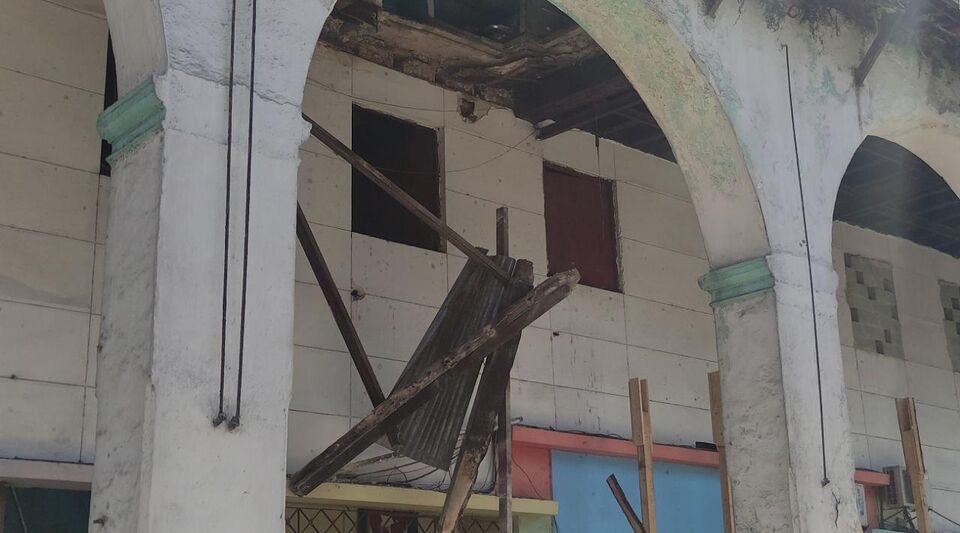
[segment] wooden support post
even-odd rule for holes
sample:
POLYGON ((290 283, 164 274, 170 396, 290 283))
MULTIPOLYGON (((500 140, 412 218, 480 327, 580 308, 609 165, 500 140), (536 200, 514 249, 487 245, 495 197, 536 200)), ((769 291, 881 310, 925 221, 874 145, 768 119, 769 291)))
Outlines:
MULTIPOLYGON (((512 492, 512 435, 510 395, 511 394, 509 374, 504 388, 502 405, 497 416, 498 420, 496 439, 497 490, 499 500, 499 524, 501 533, 513 533, 512 492)), ((507 207, 499 207, 496 212, 496 251, 497 255, 509 256, 509 215, 507 207)))
POLYGON ((298 238, 335 320, 368 395, 374 407, 383 402, 385 397, 347 310, 336 287, 330 271, 302 209, 298 202, 297 209, 297 224, 296 229, 298 238))
POLYGON ((916 523, 919 533, 933 533, 932 523, 925 486, 925 478, 926 474, 916 414, 915 400, 911 397, 896 399, 897 414, 899 422, 903 452, 911 486, 916 514, 916 523))
POLYGON ((487 324, 478 335, 460 345, 424 371, 422 375, 409 385, 393 391, 388 398, 323 452, 290 478, 289 487, 292 492, 301 497, 305 496, 385 434, 392 427, 427 401, 436 390, 433 386, 439 379, 459 367, 494 351, 510 342, 519 335, 521 331, 569 295, 579 280, 579 273, 574 269, 550 277, 531 291, 521 300, 510 307, 495 325, 487 324))
POLYGON ((632 440, 637 449, 637 455, 640 484, 641 508, 642 519, 648 533, 656 533, 657 529, 654 496, 654 477, 652 452, 653 448, 649 400, 647 381, 632 377, 629 382, 629 395, 631 416, 632 440))
POLYGON ((382 190, 436 232, 444 239, 455 246, 469 258, 492 272, 505 283, 511 283, 511 277, 463 237, 444 223, 431 212, 384 175, 376 168, 346 146, 330 133, 304 113, 302 118, 311 125, 311 134, 370 180, 382 190))
POLYGON ((646 529, 625 495, 615 475, 611 474, 607 479, 607 483, 615 499, 619 505, 634 533, 646 533, 646 529))
POLYGON ((719 469, 723 510, 724 532, 729 533, 735 533, 730 481, 728 475, 725 447, 725 441, 721 397, 721 386, 719 370, 708 374, 709 393, 710 401, 713 438, 719 455, 719 469))
POLYGON ((6 501, 7 487, 5 483, 0 483, 0 533, 5 533, 6 508, 6 501))

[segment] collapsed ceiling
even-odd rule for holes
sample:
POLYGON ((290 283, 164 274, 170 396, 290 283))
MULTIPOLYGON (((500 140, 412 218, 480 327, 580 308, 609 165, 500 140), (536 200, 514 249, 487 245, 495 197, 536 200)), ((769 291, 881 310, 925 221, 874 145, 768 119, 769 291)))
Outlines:
MULTIPOLYGON (((546 0, 384 0, 382 7, 364 0, 340 0, 321 34, 321 41, 356 56, 452 90, 512 109, 518 117, 541 126, 540 139, 545 139, 575 128, 584 130, 667 159, 674 159, 669 143, 649 110, 615 63, 584 30, 546 0)), ((468 104, 462 111, 466 117, 471 113, 468 104)))

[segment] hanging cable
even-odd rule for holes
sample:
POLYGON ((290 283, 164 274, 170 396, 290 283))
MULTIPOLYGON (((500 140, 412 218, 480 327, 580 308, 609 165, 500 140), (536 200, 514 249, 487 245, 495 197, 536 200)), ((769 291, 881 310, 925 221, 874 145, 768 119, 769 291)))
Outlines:
POLYGON ((236 399, 236 407, 235 414, 228 424, 231 429, 236 429, 240 424, 242 392, 242 383, 245 337, 249 254, 249 239, 252 169, 254 118, 256 47, 257 13, 257 0, 251 0, 251 42, 249 102, 248 117, 248 141, 247 146, 245 202, 243 259, 240 320, 236 399))
POLYGON ((943 519, 949 522, 954 525, 959 526, 960 526, 960 522, 958 522, 942 514, 931 507, 929 507, 929 510, 943 519))
POLYGON ((792 87, 789 48, 785 43, 782 47, 785 52, 788 89, 795 158, 800 198, 801 210, 809 278, 815 351, 820 418, 820 426, 823 474, 822 485, 826 486, 830 483, 827 466, 825 435, 825 426, 823 396, 821 368, 814 281, 812 267, 812 259, 810 247, 808 227, 805 209, 804 195, 798 144, 792 87))
POLYGON ((224 404, 227 317, 228 305, 229 232, 230 226, 231 172, 233 137, 233 113, 235 74, 236 1, 232 0, 229 64, 228 114, 226 163, 224 233, 223 275, 221 349, 218 412, 213 421, 214 427, 218 426, 225 421, 224 404))

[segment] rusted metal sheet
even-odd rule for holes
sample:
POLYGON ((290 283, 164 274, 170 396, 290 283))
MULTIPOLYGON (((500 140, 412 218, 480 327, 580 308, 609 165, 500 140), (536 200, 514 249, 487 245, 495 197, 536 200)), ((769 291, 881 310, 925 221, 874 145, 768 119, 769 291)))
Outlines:
MULTIPOLYGON (((489 271, 472 261, 468 261, 393 389, 400 390, 416 380, 429 367, 455 347, 478 333, 483 325, 495 319, 505 295, 506 286, 498 281, 489 271)), ((416 460, 444 470, 449 470, 454 457, 457 442, 482 363, 478 361, 446 376, 437 383, 438 394, 404 421, 399 428, 401 444, 391 448, 416 460)), ((503 271, 513 272, 516 261, 508 257, 495 257, 491 260, 503 271)))

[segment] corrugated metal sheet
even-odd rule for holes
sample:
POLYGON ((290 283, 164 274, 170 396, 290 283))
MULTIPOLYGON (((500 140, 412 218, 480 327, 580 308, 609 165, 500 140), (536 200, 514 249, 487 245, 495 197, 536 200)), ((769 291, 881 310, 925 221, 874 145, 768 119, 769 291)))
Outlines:
MULTIPOLYGON (((488 270, 468 261, 397 382, 394 391, 407 386, 423 373, 428 367, 477 334, 484 325, 495 319, 507 293, 505 285, 488 270)), ((449 470, 481 366, 482 361, 445 376, 432 386, 436 395, 399 425, 400 444, 391 448, 415 460, 445 470, 449 470)), ((510 257, 496 256, 493 261, 509 273, 513 271, 516 261, 510 257)))

